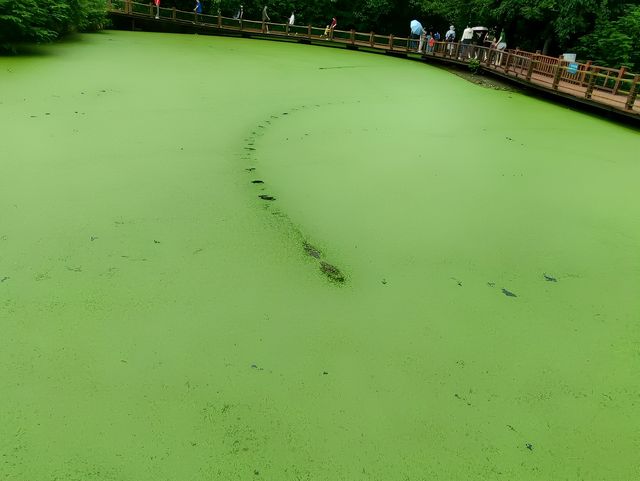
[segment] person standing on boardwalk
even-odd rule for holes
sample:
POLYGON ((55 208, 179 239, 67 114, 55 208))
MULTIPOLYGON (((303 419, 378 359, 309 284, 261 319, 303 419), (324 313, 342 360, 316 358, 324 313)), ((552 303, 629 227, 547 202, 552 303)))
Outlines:
POLYGON ((237 20, 241 21, 243 17, 243 5, 241 4, 238 11, 237 12, 234 16, 233 18, 237 20))
POLYGON ((296 12, 292 11, 291 15, 288 19, 287 24, 287 35, 290 35, 289 31, 291 27, 293 27, 295 23, 295 13, 296 12))
POLYGON ((432 31, 431 30, 427 36, 427 42, 426 53, 433 53, 435 44, 435 38, 432 31))
POLYGON ((452 51, 453 42, 455 41, 456 31, 455 33, 455 28, 452 24, 447 32, 446 32, 445 36, 445 40, 448 44, 447 49, 450 55, 452 51))
POLYGON ((155 19, 159 19, 159 12, 160 4, 160 0, 153 0, 156 7, 156 12, 155 19))
POLYGON ((193 10, 195 14, 195 22, 198 22, 199 18, 199 16, 202 12, 202 7, 201 0, 196 0, 196 4, 193 10))
POLYGON ((268 34, 269 30, 268 25, 265 24, 270 21, 270 17, 268 16, 267 9, 267 5, 265 5, 262 12, 262 15, 263 31, 266 27, 266 31, 268 34))
POLYGON ((467 25, 463 32, 461 39, 462 45, 459 56, 462 59, 464 59, 465 55, 469 56, 468 51, 473 39, 474 32, 472 28, 467 25))
POLYGON ((334 29, 336 28, 337 24, 337 20, 335 16, 332 19, 329 30, 329 36, 332 40, 333 38, 334 29))
POLYGON ((495 64, 499 66, 503 63, 502 62, 503 53, 506 49, 507 45, 506 34, 505 30, 503 29, 500 35, 500 36, 496 42, 496 48, 499 52, 496 56, 496 60, 495 64))

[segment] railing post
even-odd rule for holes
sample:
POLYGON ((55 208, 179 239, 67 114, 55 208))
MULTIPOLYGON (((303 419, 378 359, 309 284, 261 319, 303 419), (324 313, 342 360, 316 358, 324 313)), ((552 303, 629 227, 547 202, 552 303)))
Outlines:
POLYGON ((534 68, 534 65, 536 61, 535 56, 532 56, 529 60, 529 64, 526 76, 526 80, 529 81, 531 81, 532 76, 534 68))
POLYGON ((310 25, 308 25, 308 39, 311 40, 312 36, 312 26, 310 25))
POLYGON ((149 15, 152 16, 153 16, 153 3, 150 3, 149 6, 149 15))
POLYGON ((592 64, 592 60, 588 60, 585 65, 584 68, 581 73, 580 81, 581 87, 585 82, 585 77, 586 73, 590 70, 592 64))
POLYGON ((506 60, 504 69, 506 74, 510 73, 509 72, 509 67, 510 63, 511 55, 508 51, 506 54, 506 60))
POLYGON ((591 99, 595 84, 596 78, 596 72, 594 68, 591 68, 589 72, 589 80, 587 86, 587 88, 585 94, 585 98, 587 99, 591 99))
POLYGON ((217 21, 218 29, 221 29, 222 27, 222 20, 221 13, 218 9, 217 21))
POLYGON ((494 50, 493 48, 489 47, 487 51, 486 52, 485 63, 488 68, 490 64, 491 64, 494 50))
POLYGON ((389 39, 389 48, 392 52, 393 48, 393 41, 394 37, 393 34, 390 34, 389 39))
POLYGON ((351 44, 354 45, 355 43, 355 30, 353 29, 351 29, 350 40, 351 40, 351 44))
POLYGON ((371 31, 370 36, 370 46, 373 47, 374 47, 375 41, 375 36, 373 31, 371 31))
POLYGON ((620 85, 621 81, 623 78, 626 72, 626 67, 622 65, 619 71, 617 79, 613 89, 613 95, 617 95, 620 85))
POLYGON ((561 56, 558 60, 554 74, 553 82, 552 87, 553 90, 558 90, 558 87, 562 73, 562 65, 563 61, 561 56))
POLYGON ((640 80, 640 75, 635 75, 629 92, 625 106, 626 110, 634 110, 635 104, 638 94, 638 88, 640 80))
POLYGON ((176 7, 174 7, 176 6, 172 7, 172 21, 176 22, 176 7))
POLYGON ((288 37, 289 33, 289 24, 287 21, 287 24, 285 26, 285 32, 288 37))

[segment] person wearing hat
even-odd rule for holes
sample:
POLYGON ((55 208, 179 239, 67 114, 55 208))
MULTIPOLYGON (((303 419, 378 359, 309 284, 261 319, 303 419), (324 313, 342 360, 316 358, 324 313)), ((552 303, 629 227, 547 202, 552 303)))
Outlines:
POLYGON ((448 44, 447 48, 450 55, 451 54, 453 42, 455 41, 456 32, 455 31, 455 26, 451 25, 445 35, 445 41, 449 43, 448 44))

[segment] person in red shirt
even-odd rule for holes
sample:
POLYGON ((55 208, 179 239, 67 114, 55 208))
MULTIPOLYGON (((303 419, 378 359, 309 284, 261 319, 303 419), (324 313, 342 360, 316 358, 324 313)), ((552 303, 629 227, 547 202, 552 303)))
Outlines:
POLYGON ((333 38, 333 32, 335 28, 337 25, 337 21, 336 17, 333 17, 330 26, 330 38, 333 38))
POLYGON ((159 19, 159 12, 160 4, 160 0, 153 0, 154 3, 156 7, 156 12, 155 19, 159 19))

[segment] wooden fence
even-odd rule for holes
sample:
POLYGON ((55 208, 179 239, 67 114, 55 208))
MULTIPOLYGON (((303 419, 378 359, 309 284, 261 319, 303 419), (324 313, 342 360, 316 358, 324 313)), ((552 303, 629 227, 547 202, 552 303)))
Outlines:
POLYGON ((424 58, 433 57, 460 64, 474 64, 478 68, 489 70, 537 87, 582 99, 588 103, 612 107, 640 119, 640 103, 638 99, 640 76, 627 71, 625 67, 618 69, 596 66, 591 63, 571 62, 562 59, 519 50, 509 50, 501 51, 483 46, 444 42, 437 42, 431 47, 425 44, 422 51, 418 51, 419 39, 389 35, 380 35, 373 32, 365 33, 348 30, 330 30, 309 25, 289 25, 285 23, 265 22, 183 11, 172 8, 158 8, 148 3, 140 3, 130 0, 108 0, 108 8, 111 13, 133 18, 152 18, 177 24, 192 25, 205 29, 240 32, 308 41, 346 44, 354 47, 374 49, 420 56, 424 58))

